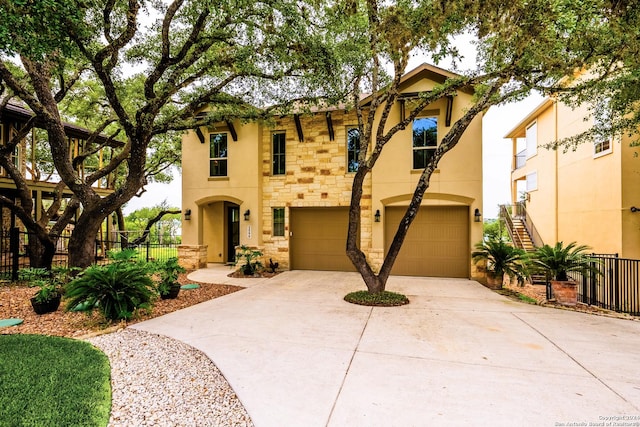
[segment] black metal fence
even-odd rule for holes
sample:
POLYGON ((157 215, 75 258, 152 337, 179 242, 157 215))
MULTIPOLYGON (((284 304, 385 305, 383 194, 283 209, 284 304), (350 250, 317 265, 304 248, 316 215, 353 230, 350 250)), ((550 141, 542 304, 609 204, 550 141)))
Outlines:
POLYGON ((593 257, 598 261, 592 265, 602 274, 597 274, 593 272, 584 275, 579 273, 572 274, 572 278, 578 282, 578 300, 587 304, 600 307, 618 312, 628 313, 632 315, 640 315, 640 260, 634 259, 619 258, 617 254, 594 254, 593 257))
MULTIPOLYGON (((19 269, 30 267, 29 251, 41 243, 30 233, 14 228, 0 233, 0 279, 7 280, 17 280, 19 269)), ((135 246, 130 245, 126 247, 136 249, 138 258, 148 261, 156 260, 161 261, 177 256, 177 242, 152 243, 148 240, 135 246)), ((95 239, 94 262, 98 264, 109 263, 107 255, 108 251, 118 251, 122 250, 121 240, 95 239)), ((68 267, 68 246, 70 235, 62 235, 58 239, 52 266, 57 267, 68 267)))

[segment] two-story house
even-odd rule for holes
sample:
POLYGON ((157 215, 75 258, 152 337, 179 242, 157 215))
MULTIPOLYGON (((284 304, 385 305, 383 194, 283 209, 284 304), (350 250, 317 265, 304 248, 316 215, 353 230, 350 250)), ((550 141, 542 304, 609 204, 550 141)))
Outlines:
POLYGON ((543 148, 545 144, 576 135, 589 129, 599 120, 586 105, 574 108, 549 97, 516 125, 505 137, 511 139, 514 153, 511 177, 512 200, 514 205, 524 196, 528 223, 537 245, 544 243, 552 245, 559 241, 569 243, 574 241, 590 246, 595 253, 614 254, 627 258, 640 258, 640 166, 639 148, 629 144, 637 135, 632 137, 625 135, 621 139, 607 138, 597 138, 567 151, 543 148))
MULTIPOLYGON (((182 151, 183 245, 178 249, 182 264, 189 268, 202 268, 208 263, 228 263, 233 261, 237 245, 256 246, 264 252, 265 260, 271 259, 285 269, 300 269, 354 271, 353 267, 345 252, 345 247, 351 189, 360 147, 359 132, 355 112, 332 108, 308 114, 273 117, 273 125, 256 122, 242 124, 238 121, 193 130, 183 137, 182 151)), ((479 212, 482 208, 482 117, 478 116, 466 131, 458 145, 441 160, 439 168, 433 175, 421 209, 412 226, 393 269, 393 274, 469 278, 474 271, 470 255, 474 244, 483 238, 479 212)), ((380 266, 429 156, 452 125, 472 103, 472 91, 461 90, 453 97, 442 99, 424 109, 408 128, 395 135, 387 145, 365 184, 360 229, 360 245, 373 265, 380 266)), ((423 65, 403 75, 400 98, 390 115, 400 120, 404 111, 404 102, 453 76, 451 72, 429 65, 423 65)))

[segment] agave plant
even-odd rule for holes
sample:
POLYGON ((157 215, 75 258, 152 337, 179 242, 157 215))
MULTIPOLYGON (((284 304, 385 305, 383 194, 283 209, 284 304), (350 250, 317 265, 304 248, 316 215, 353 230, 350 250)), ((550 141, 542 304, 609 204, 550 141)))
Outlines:
POLYGON ((536 249, 532 261, 535 268, 544 272, 548 279, 552 279, 558 281, 568 281, 568 272, 577 271, 584 273, 587 272, 601 273, 595 266, 600 262, 588 255, 589 247, 585 245, 577 245, 576 241, 564 246, 563 242, 558 242, 553 246, 545 245, 536 249))
POLYGON ((472 258, 475 264, 482 261, 487 263, 487 271, 500 278, 506 273, 510 278, 515 277, 522 281, 527 275, 528 258, 526 252, 519 248, 513 246, 500 237, 493 237, 478 243, 474 246, 477 250, 472 253, 472 258))

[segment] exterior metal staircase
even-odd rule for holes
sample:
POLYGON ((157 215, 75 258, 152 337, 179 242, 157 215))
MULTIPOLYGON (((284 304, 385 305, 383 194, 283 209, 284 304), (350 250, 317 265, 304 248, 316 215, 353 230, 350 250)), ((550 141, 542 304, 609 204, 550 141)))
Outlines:
MULTIPOLYGON (((542 240, 526 210, 524 203, 520 202, 513 206, 500 205, 500 217, 504 222, 514 245, 519 248, 524 250, 529 253, 535 252, 536 248, 544 245, 542 240)), ((533 275, 530 277, 531 283, 535 283, 546 284, 546 278, 542 275, 533 275)), ((546 295, 549 297, 549 293, 546 295)))
POLYGON ((515 246, 528 252, 533 252, 536 248, 526 226, 526 222, 519 218, 512 218, 511 227, 507 227, 511 236, 515 246))

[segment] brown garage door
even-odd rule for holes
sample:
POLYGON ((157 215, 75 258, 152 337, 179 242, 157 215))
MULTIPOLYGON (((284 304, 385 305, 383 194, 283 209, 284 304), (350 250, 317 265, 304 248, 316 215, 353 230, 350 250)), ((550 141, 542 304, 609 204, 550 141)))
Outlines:
MULTIPOLYGON (((470 260, 469 239, 469 208, 465 206, 445 207, 422 207, 411 226, 392 270, 392 274, 410 276, 455 277, 464 278, 469 277, 470 260)), ((385 253, 387 252, 406 207, 387 207, 385 223, 385 253)))
POLYGON ((348 223, 348 208, 291 208, 290 213, 290 240, 291 262, 291 269, 337 271, 356 271, 345 252, 348 223))

